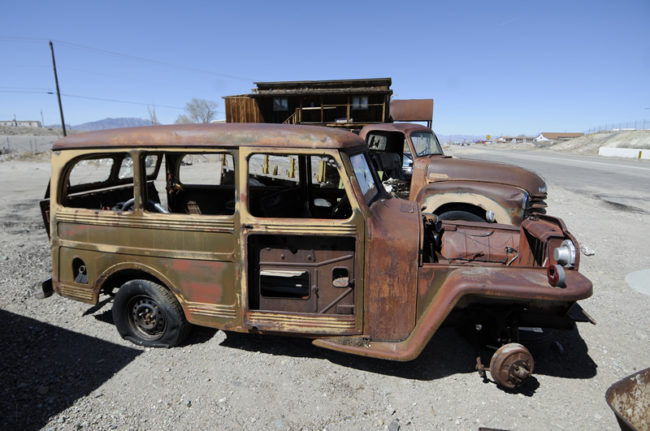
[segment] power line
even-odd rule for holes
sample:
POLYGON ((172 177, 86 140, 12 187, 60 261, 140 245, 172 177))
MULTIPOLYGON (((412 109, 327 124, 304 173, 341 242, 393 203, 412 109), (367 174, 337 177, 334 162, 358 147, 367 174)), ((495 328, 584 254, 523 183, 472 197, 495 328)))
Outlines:
POLYGON ((24 87, 12 87, 0 86, 0 90, 20 90, 39 91, 51 91, 51 88, 44 88, 24 87))
POLYGON ((117 52, 88 46, 59 40, 53 40, 57 43, 71 47, 99 52, 107 55, 125 58, 159 65, 181 69, 197 73, 207 74, 215 76, 222 77, 250 82, 254 80, 249 78, 215 72, 203 69, 190 67, 153 59, 127 54, 117 52))
POLYGON ((40 90, 0 90, 0 93, 19 94, 54 94, 53 92, 49 92, 40 90))
MULTIPOLYGON (((116 103, 129 104, 145 106, 153 106, 178 110, 184 110, 185 108, 181 107, 151 103, 146 103, 107 98, 103 98, 90 96, 86 96, 64 93, 62 93, 62 96, 81 99, 102 101, 116 103)), ((45 88, 38 88, 0 87, 0 93, 9 93, 32 94, 45 94, 52 95, 56 93, 53 90, 45 88)))
MULTIPOLYGON (((87 96, 75 95, 66 93, 62 93, 63 96, 67 97, 83 99, 92 100, 104 101, 118 103, 130 104, 146 106, 151 106, 160 107, 179 110, 184 110, 185 108, 175 106, 158 104, 137 102, 120 100, 117 99, 103 98, 87 96)), ((47 94, 53 94, 52 92, 47 94)))
MULTIPOLYGON (((256 80, 246 77, 215 72, 210 70, 185 66, 169 62, 143 57, 89 46, 60 40, 52 39, 52 41, 62 45, 77 49, 81 49, 98 52, 109 56, 125 58, 157 65, 167 67, 189 71, 195 73, 205 74, 225 78, 250 82, 256 80)), ((48 42, 48 39, 21 37, 1 37, 0 41, 21 41, 33 43, 48 42)))

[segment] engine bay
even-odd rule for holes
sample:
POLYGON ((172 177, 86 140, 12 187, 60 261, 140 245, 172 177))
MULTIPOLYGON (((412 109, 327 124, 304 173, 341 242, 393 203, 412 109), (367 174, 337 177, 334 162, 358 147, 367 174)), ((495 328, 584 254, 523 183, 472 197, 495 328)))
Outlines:
POLYGON ((441 220, 434 214, 424 214, 423 219, 424 233, 422 250, 423 262, 461 265, 466 264, 474 264, 504 266, 544 267, 557 263, 553 256, 553 251, 562 246, 564 240, 574 241, 560 220, 547 216, 524 221, 521 226, 456 220, 441 220))

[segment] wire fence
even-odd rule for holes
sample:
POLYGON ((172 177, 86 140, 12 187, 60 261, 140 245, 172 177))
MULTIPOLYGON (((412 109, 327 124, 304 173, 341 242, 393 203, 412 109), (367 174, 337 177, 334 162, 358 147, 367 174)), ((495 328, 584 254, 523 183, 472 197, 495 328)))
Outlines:
POLYGON ((588 129, 585 133, 587 134, 605 131, 611 131, 634 130, 650 130, 650 119, 643 119, 641 120, 633 120, 621 122, 606 123, 602 125, 588 129))
POLYGON ((0 135, 0 154, 17 153, 31 153, 35 154, 49 151, 56 140, 60 138, 60 136, 38 136, 16 135, 11 136, 5 135, 0 135))

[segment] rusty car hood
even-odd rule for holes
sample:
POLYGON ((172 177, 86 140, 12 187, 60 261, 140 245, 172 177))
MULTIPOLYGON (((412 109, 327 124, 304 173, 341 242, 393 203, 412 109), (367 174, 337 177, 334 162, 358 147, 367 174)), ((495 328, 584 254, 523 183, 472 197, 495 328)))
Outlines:
POLYGON ((546 193, 546 183, 540 176, 526 169, 508 164, 466 159, 444 158, 437 156, 421 158, 427 165, 426 174, 427 182, 447 181, 449 180, 486 182, 502 184, 523 188, 532 195, 537 195, 541 193, 546 193))

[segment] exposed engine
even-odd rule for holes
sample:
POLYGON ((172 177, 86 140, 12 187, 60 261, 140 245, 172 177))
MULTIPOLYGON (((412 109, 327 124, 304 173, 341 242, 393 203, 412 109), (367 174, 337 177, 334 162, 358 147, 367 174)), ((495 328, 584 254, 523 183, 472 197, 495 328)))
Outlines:
POLYGON ((424 214, 424 223, 423 261, 431 263, 460 264, 470 264, 474 262, 510 266, 546 266, 557 264, 569 268, 577 268, 577 257, 575 241, 565 229, 561 221, 550 216, 542 216, 524 221, 520 227, 509 225, 478 222, 439 220, 437 216, 432 214, 424 214))

